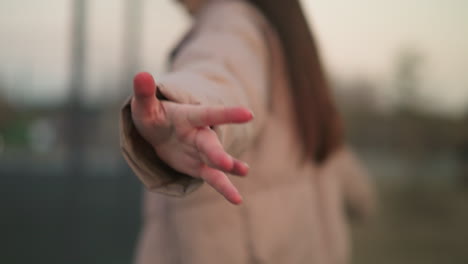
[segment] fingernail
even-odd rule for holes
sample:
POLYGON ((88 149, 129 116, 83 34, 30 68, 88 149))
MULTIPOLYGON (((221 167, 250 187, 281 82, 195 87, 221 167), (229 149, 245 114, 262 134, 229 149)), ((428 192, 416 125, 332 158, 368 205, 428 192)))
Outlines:
POLYGON ((241 196, 239 196, 239 200, 237 202, 236 200, 236 205, 241 205, 243 202, 243 197, 241 196))
POLYGON ((250 170, 250 166, 246 163, 244 163, 245 168, 245 172, 243 173, 244 175, 242 176, 247 176, 250 170))

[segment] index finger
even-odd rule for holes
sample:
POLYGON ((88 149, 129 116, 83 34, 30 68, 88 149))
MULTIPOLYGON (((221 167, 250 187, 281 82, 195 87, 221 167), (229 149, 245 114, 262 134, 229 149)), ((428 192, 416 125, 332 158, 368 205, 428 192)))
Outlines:
POLYGON ((195 127, 202 127, 233 123, 244 123, 249 121, 253 119, 253 115, 251 111, 244 107, 232 107, 194 106, 190 106, 187 118, 191 125, 195 127))

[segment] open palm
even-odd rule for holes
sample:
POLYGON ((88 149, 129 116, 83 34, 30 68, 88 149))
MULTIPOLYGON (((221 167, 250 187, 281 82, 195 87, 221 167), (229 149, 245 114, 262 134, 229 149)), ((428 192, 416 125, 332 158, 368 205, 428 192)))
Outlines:
POLYGON ((159 157, 174 169, 193 177, 202 179, 214 188, 233 204, 241 204, 242 198, 225 173, 244 177, 248 172, 248 165, 232 157, 225 151, 216 134, 210 127, 225 124, 238 124, 250 121, 254 117, 248 109, 241 107, 220 107, 184 104, 158 100, 156 96, 157 87, 152 76, 147 73, 139 73, 134 80, 134 96, 131 103, 132 118, 138 131, 147 142, 151 144, 159 157))

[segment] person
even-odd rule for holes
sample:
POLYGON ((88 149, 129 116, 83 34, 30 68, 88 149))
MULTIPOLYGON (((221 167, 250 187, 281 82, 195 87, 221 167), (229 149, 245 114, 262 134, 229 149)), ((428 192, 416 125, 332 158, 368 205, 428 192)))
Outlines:
POLYGON ((289 263, 347 263, 349 259, 348 235, 344 206, 345 196, 354 197, 358 207, 369 208, 371 193, 361 172, 355 169, 358 188, 347 188, 356 180, 340 176, 344 172, 341 160, 348 160, 352 166, 357 167, 344 143, 341 121, 332 99, 315 43, 298 0, 180 0, 194 19, 193 26, 173 52, 169 72, 155 80, 149 73, 139 73, 134 80, 134 93, 121 110, 121 145, 123 154, 129 165, 147 188, 144 199, 144 224, 137 248, 135 263, 225 263, 289 263), (348 189, 365 195, 347 195, 348 189))

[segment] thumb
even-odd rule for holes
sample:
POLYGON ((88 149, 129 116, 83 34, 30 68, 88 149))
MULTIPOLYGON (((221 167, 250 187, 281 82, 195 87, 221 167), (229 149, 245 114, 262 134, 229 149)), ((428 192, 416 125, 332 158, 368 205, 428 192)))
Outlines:
POLYGON ((153 111, 155 107, 159 109, 159 102, 156 96, 157 87, 153 78, 152 75, 146 72, 142 72, 137 74, 134 78, 134 97, 136 110, 141 111, 145 113, 149 113, 153 111))

